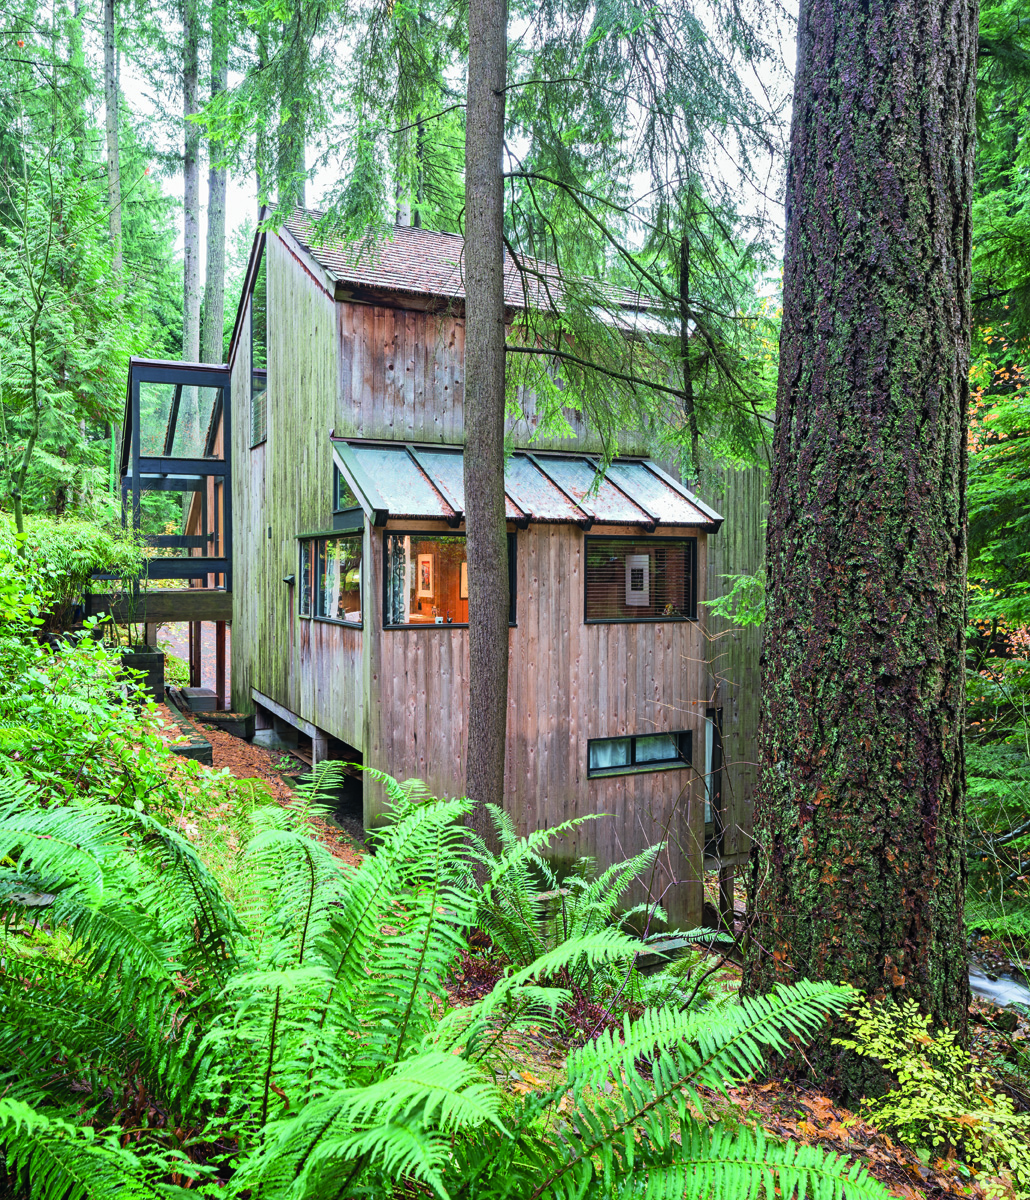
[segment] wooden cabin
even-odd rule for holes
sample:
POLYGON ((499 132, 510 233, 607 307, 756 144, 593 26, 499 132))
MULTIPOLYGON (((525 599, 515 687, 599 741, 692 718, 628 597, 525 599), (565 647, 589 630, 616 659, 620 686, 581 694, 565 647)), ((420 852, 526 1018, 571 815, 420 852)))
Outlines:
MULTIPOLYGON (((227 367, 232 419, 223 455, 231 464, 232 587, 231 706, 298 729, 316 758, 330 755, 426 783, 436 795, 459 795, 464 787, 468 696, 467 572, 464 547, 462 238, 401 226, 371 250, 317 242, 312 214, 297 212, 281 229, 255 239, 227 367)), ((510 554, 510 669, 504 805, 522 832, 601 812, 553 847, 563 860, 589 855, 605 866, 657 842, 668 842, 651 889, 676 923, 701 923, 703 864, 718 865, 723 829, 740 822, 721 805, 720 695, 713 687, 704 621, 710 543, 723 519, 648 456, 648 446, 626 434, 617 461, 601 472, 601 439, 570 411, 571 438, 542 438, 532 416, 513 425, 505 483, 510 554)), ((362 815, 369 828, 384 814, 383 788, 365 776, 362 815)), ((515 271, 507 296, 513 312, 523 301, 515 271)))

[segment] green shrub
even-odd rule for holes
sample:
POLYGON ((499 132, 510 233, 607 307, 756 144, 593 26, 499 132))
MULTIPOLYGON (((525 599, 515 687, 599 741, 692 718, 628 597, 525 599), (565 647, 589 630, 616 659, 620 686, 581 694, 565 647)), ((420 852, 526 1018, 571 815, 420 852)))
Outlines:
MULTIPOLYGON (((20 554, 12 519, 0 513, 0 551, 3 555, 3 573, 18 572, 47 605, 48 628, 61 628, 67 621, 72 606, 80 601, 94 573, 110 574, 126 581, 138 579, 145 571, 145 559, 142 548, 132 536, 113 523, 104 523, 79 517, 53 518, 38 515, 26 517, 26 537, 20 554)), ((103 584, 104 591, 118 590, 118 583, 103 584)))
POLYGON ((891 1002, 867 1003, 844 1015, 854 1030, 852 1037, 833 1040, 836 1044, 878 1061, 898 1078, 898 1086, 882 1098, 862 1101, 863 1114, 878 1127, 894 1132, 907 1145, 942 1156, 953 1146, 971 1168, 1000 1182, 988 1186, 989 1195, 1009 1195, 1004 1181, 1007 1176, 1020 1199, 1030 1196, 1030 1114, 1017 1114, 1009 1097, 994 1090, 988 1077, 958 1044, 953 1030, 931 1031, 931 1018, 921 1015, 914 999, 899 1006, 891 1002))

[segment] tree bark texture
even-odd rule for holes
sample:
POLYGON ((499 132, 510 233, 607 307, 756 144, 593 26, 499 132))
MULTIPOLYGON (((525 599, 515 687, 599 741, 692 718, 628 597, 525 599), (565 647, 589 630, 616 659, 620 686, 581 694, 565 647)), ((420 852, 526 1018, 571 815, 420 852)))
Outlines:
POLYGON ((112 264, 116 278, 121 278, 123 268, 122 225, 118 124, 119 92, 117 74, 115 12, 115 0, 104 0, 104 77, 107 187, 108 192, 109 232, 112 248, 112 264))
POLYGON ((306 132, 305 95, 309 58, 309 45, 299 6, 284 33, 282 89, 278 152, 278 195, 282 201, 289 195, 299 207, 306 207, 306 132))
POLYGON ((767 547, 768 607, 763 642, 761 763, 749 899, 752 921, 744 985, 752 993, 801 977, 850 982, 873 995, 915 999, 932 1015, 965 1033, 968 989, 963 910, 964 677, 966 421, 977 0, 802 0, 788 180, 783 322, 767 547))
POLYGON ((199 167, 200 127, 190 119, 198 110, 199 50, 200 29, 197 0, 184 0, 183 9, 184 42, 183 55, 184 179, 184 262, 183 357, 186 362, 199 361, 200 299, 200 210, 199 167))
POLYGON ((469 595, 470 689, 466 790, 476 807, 472 825, 485 833, 485 803, 500 804, 503 798, 509 635, 509 588, 504 486, 505 341, 502 153, 504 128, 507 40, 507 0, 471 0, 469 11, 469 57, 467 94, 464 275, 466 296, 465 393, 466 450, 464 467, 469 595))
MULTIPOLYGON (((201 345, 201 362, 221 363, 223 358, 224 310, 225 304, 226 216, 227 170, 217 164, 222 152, 215 139, 208 139, 208 153, 209 157, 205 287, 204 292, 204 316, 201 345)), ((228 8, 226 0, 214 0, 211 11, 211 97, 213 101, 227 88, 229 43, 228 26, 228 8)))

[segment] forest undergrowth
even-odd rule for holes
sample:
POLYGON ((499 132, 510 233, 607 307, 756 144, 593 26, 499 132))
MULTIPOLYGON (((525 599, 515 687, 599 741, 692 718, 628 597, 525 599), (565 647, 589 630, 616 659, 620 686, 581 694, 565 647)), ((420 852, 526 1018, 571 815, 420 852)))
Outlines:
MULTIPOLYGON (((805 1042, 857 1000, 849 988, 803 983, 747 1002, 736 996, 732 966, 710 975, 703 931, 694 931, 694 949, 651 975, 639 969, 655 936, 621 900, 658 848, 599 873, 587 862, 560 878, 548 866, 548 849, 574 825, 519 837, 502 811, 493 810, 498 849, 488 850, 464 825, 467 802, 432 798, 420 785, 376 777, 392 799, 392 819, 357 865, 331 852, 319 796, 331 776, 275 798, 267 783, 176 759, 157 711, 125 683, 117 656, 89 637, 53 644, 39 637, 48 584, 11 554, 0 565, 0 915, 0 1126, 7 1194, 16 1197, 219 1195, 513 1197, 755 1195, 768 1189, 820 1197, 1027 1195, 1019 1169, 999 1156, 1023 1131, 1016 1114, 1003 1135, 977 1116, 977 1159, 958 1112, 938 1146, 920 1146, 918 1121, 907 1133, 910 1148, 800 1080, 784 1081, 770 1067, 773 1055, 805 1042)), ((986 1084, 979 1099, 1000 1103, 986 1084)))

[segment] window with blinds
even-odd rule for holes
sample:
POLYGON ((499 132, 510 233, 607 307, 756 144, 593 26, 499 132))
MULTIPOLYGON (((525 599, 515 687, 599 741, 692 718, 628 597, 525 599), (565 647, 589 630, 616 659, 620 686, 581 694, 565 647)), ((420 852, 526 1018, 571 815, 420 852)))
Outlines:
POLYGON ((696 618, 696 538, 625 538, 586 536, 585 541, 585 621, 590 622, 616 622, 686 620, 696 618))
POLYGON ((251 300, 251 444, 253 448, 267 439, 267 293, 266 261, 263 250, 256 274, 251 300))

